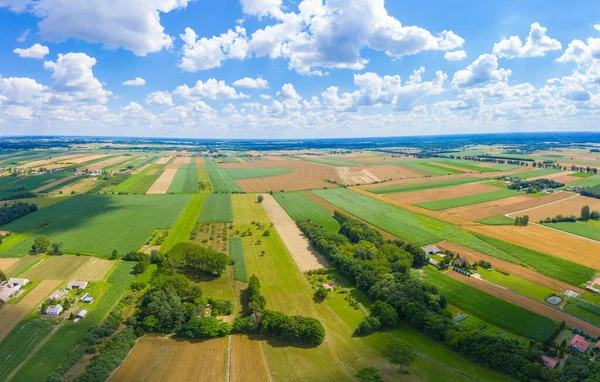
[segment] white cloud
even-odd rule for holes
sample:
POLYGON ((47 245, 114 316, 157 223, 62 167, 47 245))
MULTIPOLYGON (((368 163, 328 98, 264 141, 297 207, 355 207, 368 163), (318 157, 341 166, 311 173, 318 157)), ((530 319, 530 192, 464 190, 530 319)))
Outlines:
POLYGON ((49 48, 36 43, 29 48, 25 49, 17 48, 13 50, 13 53, 18 54, 20 57, 25 58, 42 59, 49 54, 49 48))
POLYGON ((163 106, 174 106, 171 95, 167 92, 156 91, 151 93, 147 95, 145 101, 147 104, 163 106))
POLYGON ((240 0, 242 10, 245 14, 259 16, 266 16, 281 17, 282 13, 280 9, 282 4, 282 0, 240 0))
POLYGON ((283 85, 281 91, 277 93, 277 95, 282 97, 282 98, 290 100, 297 101, 301 100, 302 98, 297 92, 294 87, 292 83, 288 83, 283 85))
POLYGON ((31 32, 31 29, 29 28, 22 32, 22 33, 17 39, 17 41, 22 43, 26 41, 28 37, 31 32))
POLYGON ((456 50, 458 51, 447 52, 445 53, 444 58, 449 61, 458 61, 462 60, 468 56, 464 50, 456 50))
POLYGON ((187 6, 188 0, 162 0, 140 1, 122 0, 100 1, 62 0, 39 0, 31 4, 34 15, 42 19, 38 25, 42 39, 57 42, 61 42, 72 37, 92 43, 99 43, 110 49, 123 48, 131 51, 135 54, 141 56, 167 48, 172 46, 173 38, 164 32, 164 28, 160 22, 160 13, 167 13, 187 6))
POLYGON ((238 80, 233 83, 233 87, 252 88, 256 89, 261 88, 268 88, 269 86, 268 81, 264 79, 259 77, 255 79, 247 77, 238 80))
POLYGON ((145 111, 144 107, 139 104, 135 102, 130 102, 129 104, 122 108, 123 111, 131 113, 137 114, 141 113, 145 111))
POLYGON ((106 103, 111 93, 103 88, 99 80, 95 78, 93 73, 92 68, 96 63, 96 59, 83 53, 69 53, 67 54, 59 54, 56 62, 48 61, 44 62, 44 68, 52 72, 53 84, 53 90, 59 93, 55 95, 55 102, 61 102, 76 101, 87 102, 106 103))
POLYGON ((562 47, 560 42, 547 36, 546 35, 547 28, 542 27, 539 23, 533 23, 530 27, 530 32, 524 45, 518 36, 512 36, 507 39, 504 39, 494 45, 493 52, 497 57, 505 57, 510 59, 520 57, 538 57, 545 56, 545 52, 549 51, 560 50, 562 47))
POLYGON ((588 38, 586 43, 580 40, 576 39, 572 41, 564 52, 563 55, 556 60, 558 62, 574 62, 580 65, 590 65, 596 60, 600 59, 600 38, 588 38))
POLYGON ((179 36, 185 42, 182 51, 183 56, 179 65, 181 69, 191 72, 219 67, 225 59, 245 59, 248 49, 248 44, 246 36, 246 30, 240 26, 236 26, 234 31, 230 29, 228 32, 208 39, 203 37, 199 39, 196 33, 190 28, 185 28, 185 33, 179 36))
POLYGON ((197 100, 202 98, 215 100, 222 99, 235 99, 248 98, 248 96, 242 93, 238 93, 233 87, 226 85, 224 81, 218 81, 212 77, 205 82, 198 80, 195 85, 191 88, 186 85, 178 86, 173 92, 174 95, 190 100, 197 100))
POLYGON ((261 99, 270 100, 272 99, 272 96, 270 95, 265 94, 261 94, 260 97, 261 99))
POLYGON ((497 57, 490 54, 481 55, 471 64, 464 70, 457 71, 454 75, 452 83, 458 87, 467 87, 476 85, 482 83, 501 81, 506 80, 511 75, 511 71, 507 69, 499 69, 497 57))
POLYGON ((36 99, 40 97, 47 88, 44 86, 38 83, 33 79, 29 78, 20 78, 14 77, 4 78, 0 77, 0 95, 2 95, 5 102, 16 103, 31 103, 36 99))
POLYGON ((146 83, 145 79, 138 77, 136 77, 136 78, 132 80, 128 80, 122 83, 125 86, 142 86, 146 84, 146 83))
POLYGON ((352 111, 357 111, 355 104, 357 99, 360 97, 360 93, 356 91, 352 93, 343 93, 341 97, 338 94, 339 88, 335 86, 328 87, 321 95, 326 106, 332 110, 341 112, 352 111))
POLYGON ((595 30, 600 31, 600 24, 595 24, 593 27, 595 30))
POLYGON ((16 12, 22 12, 26 10, 31 4, 31 0, 0 0, 0 8, 5 7, 9 8, 11 11, 16 12))

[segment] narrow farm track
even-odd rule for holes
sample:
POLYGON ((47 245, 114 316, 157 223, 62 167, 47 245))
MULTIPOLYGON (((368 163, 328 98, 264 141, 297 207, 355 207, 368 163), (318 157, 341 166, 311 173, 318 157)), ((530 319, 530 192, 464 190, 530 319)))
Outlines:
POLYGON ((452 242, 444 241, 436 244, 441 250, 449 250, 457 253, 471 262, 476 262, 482 260, 491 263, 492 267, 509 273, 513 275, 560 292, 563 292, 566 288, 581 294, 585 293, 583 289, 576 287, 570 285, 542 274, 530 268, 493 257, 452 242))
POLYGON ((565 321, 568 326, 584 330, 587 333, 594 336, 600 335, 600 327, 599 327, 588 322, 563 311, 540 302, 515 292, 509 289, 504 288, 492 283, 465 276, 456 272, 448 271, 446 275, 458 281, 508 302, 544 316, 554 321, 558 322, 565 321))

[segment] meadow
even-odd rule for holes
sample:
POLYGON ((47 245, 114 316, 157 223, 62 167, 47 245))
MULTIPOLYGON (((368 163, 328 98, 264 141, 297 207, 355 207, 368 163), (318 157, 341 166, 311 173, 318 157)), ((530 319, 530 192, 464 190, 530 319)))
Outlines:
POLYGON ((310 220, 322 226, 329 232, 338 232, 340 226, 338 222, 333 218, 331 213, 323 208, 300 192, 286 192, 282 193, 275 193, 272 195, 294 221, 310 220))
POLYGON ((235 181, 230 177, 228 173, 210 158, 205 158, 206 161, 204 165, 213 190, 216 192, 241 192, 243 191, 235 181))
POLYGON ((540 301, 544 302, 546 297, 556 292, 549 288, 513 275, 502 273, 495 269, 487 271, 480 267, 479 273, 482 279, 510 289, 518 293, 540 301))
POLYGON ((552 320, 540 315, 502 300, 457 281, 431 268, 426 268, 424 272, 426 280, 437 287, 442 293, 446 295, 450 303, 492 324, 504 328, 516 334, 540 341, 545 340, 552 332, 557 325, 552 320))
POLYGON ((514 225, 515 220, 512 218, 502 215, 498 215, 500 216, 496 216, 488 218, 477 220, 477 222, 488 225, 514 225))
POLYGON ((412 169, 423 172, 426 174, 436 175, 438 176, 452 174, 461 174, 465 172, 463 171, 452 168, 436 165, 434 161, 419 161, 408 160, 397 163, 399 166, 412 169))
POLYGON ((596 175, 596 176, 585 178, 581 180, 574 183, 570 184, 570 186, 574 186, 593 187, 599 185, 600 185, 600 175, 596 175))
POLYGON ((231 222, 233 221, 232 208, 232 198, 231 194, 208 194, 206 198, 197 222, 204 223, 220 223, 231 222))
POLYGON ((478 172, 495 172, 504 171, 519 167, 515 165, 510 165, 499 168, 495 165, 492 167, 488 167, 480 166, 476 165, 471 162, 456 160, 438 160, 437 163, 439 163, 461 168, 478 172))
POLYGON ((233 272, 235 280, 247 283, 249 279, 245 260, 242 239, 241 237, 231 237, 229 241, 229 254, 230 258, 233 263, 233 272))
POLYGON ((160 176, 165 166, 158 164, 153 164, 136 174, 133 175, 118 185, 111 187, 107 190, 108 192, 119 193, 140 194, 144 194, 160 176))
POLYGON ((284 167, 275 167, 271 168, 231 168, 225 169, 226 173, 233 179, 243 179, 258 178, 274 176, 280 175, 292 172, 292 169, 284 167))
POLYGON ((181 164, 179 167, 175 176, 169 187, 168 192, 171 193, 198 193, 198 180, 196 164, 181 164))
POLYGON ((431 181, 422 183, 401 185, 392 186, 386 187, 368 188, 367 191, 376 194, 385 194, 406 192, 437 188, 447 187, 480 181, 480 178, 461 178, 459 179, 453 179, 438 181, 431 181))
MULTIPOLYGON (((16 232, 26 232, 37 229, 36 234, 44 234, 52 241, 63 242, 66 253, 93 253, 101 257, 108 257, 115 248, 121 253, 139 250, 155 229, 170 228, 190 199, 190 195, 76 195, 5 225, 0 229, 16 232)), ((0 253, 0 257, 22 257, 27 255, 36 236, 33 235, 0 253)))
POLYGON ((600 241, 600 221, 588 220, 590 221, 584 222, 581 221, 575 222, 547 223, 546 226, 570 233, 591 239, 593 240, 600 241))
POLYGON ((435 211, 477 204, 502 199, 521 194, 517 191, 511 190, 500 190, 490 192, 465 196, 422 203, 415 204, 420 207, 435 211))
POLYGON ((180 242, 187 242, 190 238, 190 234, 198 220, 200 213, 205 201, 206 195, 202 194, 200 195, 193 195, 183 211, 173 226, 160 248, 161 252, 165 253, 169 250, 176 244, 180 242))
POLYGON ((563 308, 567 312, 575 315, 600 327, 600 306, 592 304, 580 299, 576 298, 570 298, 563 308))

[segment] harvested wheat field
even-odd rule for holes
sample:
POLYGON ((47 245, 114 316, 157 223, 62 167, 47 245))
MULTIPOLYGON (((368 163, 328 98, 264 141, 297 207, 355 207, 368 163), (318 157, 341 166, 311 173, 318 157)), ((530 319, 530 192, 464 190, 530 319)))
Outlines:
POLYGON ((20 258, 0 258, 0 270, 4 270, 3 271, 9 268, 20 260, 20 258))
POLYGON ((207 381, 222 382, 224 378, 227 338, 200 340, 185 340, 162 337, 145 336, 139 339, 132 351, 121 365, 108 380, 113 381, 207 381))
POLYGON ((592 210, 600 210, 600 200, 593 198, 579 195, 575 195, 569 198, 549 204, 525 210, 518 211, 509 215, 513 217, 528 215, 531 222, 537 222, 548 217, 554 217, 559 214, 565 216, 574 215, 579 216, 582 207, 587 205, 592 210))
POLYGON ((137 174, 139 173, 147 168, 151 165, 151 163, 147 163, 137 168, 130 173, 133 175, 137 174))
POLYGON ((117 156, 115 157, 108 158, 102 161, 94 163, 83 168, 89 171, 97 170, 114 165, 128 161, 133 160, 132 156, 117 156))
POLYGON ((569 175, 575 173, 572 171, 565 171, 567 172, 562 172, 548 175, 535 177, 531 178, 528 178, 528 180, 547 179, 566 184, 573 183, 581 180, 581 178, 575 177, 569 175))
POLYGON ((198 165, 205 164, 205 160, 204 157, 198 156, 197 155, 194 159, 196 164, 198 165))
POLYGON ((71 155, 56 156, 50 157, 46 159, 42 159, 26 163, 22 166, 19 167, 24 168, 28 168, 47 167, 47 165, 57 162, 66 163, 64 162, 72 160, 76 158, 89 156, 86 154, 69 154, 71 155))
POLYGON ((519 195, 503 199, 455 208, 445 210, 444 213, 449 215, 461 217, 473 221, 496 216, 505 215, 511 213, 562 200, 570 197, 574 195, 573 193, 562 192, 558 192, 553 194, 541 197, 530 196, 526 195, 519 195))
POLYGON ((493 268, 506 272, 510 274, 549 288, 562 293, 565 289, 570 289, 578 293, 583 294, 584 290, 570 285, 566 283, 544 275, 524 266, 505 261, 495 257, 487 255, 463 246, 448 241, 444 241, 436 244, 437 247, 443 250, 449 250, 459 254, 473 263, 483 260, 490 263, 493 268))
POLYGON ((540 252, 593 268, 598 270, 600 263, 600 242, 598 242, 545 227, 531 224, 526 227, 508 226, 495 226, 475 225, 464 227, 470 230, 479 233, 540 252))
POLYGON ((447 168, 447 169, 460 171, 462 173, 475 173, 480 171, 463 168, 450 165, 437 162, 430 162, 427 164, 439 167, 447 168))
POLYGON ((168 156, 164 157, 162 157, 155 161, 157 162, 154 163, 159 164, 166 164, 170 161, 172 157, 168 156))
POLYGON ((164 171, 154 183, 146 193, 147 194, 166 194, 177 172, 177 168, 168 168, 164 170, 164 171))
POLYGON ((56 290, 56 288, 63 282, 60 280, 45 280, 36 286, 21 300, 17 304, 4 306, 0 311, 0 341, 2 341, 18 323, 40 304, 46 297, 56 290))
POLYGON ((281 206, 272 196, 268 195, 263 195, 264 199, 262 205, 286 247, 289 251, 301 272, 328 267, 329 265, 326 259, 313 248, 306 237, 302 233, 296 224, 281 206))
POLYGON ((176 157, 172 163, 173 165, 177 165, 178 166, 181 164, 190 164, 191 162, 191 157, 189 156, 185 156, 187 157, 176 157))
POLYGON ((88 261, 81 266, 71 277, 72 278, 77 280, 90 281, 99 281, 104 280, 105 277, 117 262, 108 260, 90 257, 88 261))
POLYGON ((407 168, 402 167, 394 165, 378 165, 376 166, 370 166, 366 167, 367 170, 377 177, 383 180, 390 179, 417 178, 422 178, 423 175, 407 168))
POLYGON ((347 185, 351 185, 368 184, 381 181, 381 179, 373 174, 368 169, 361 166, 356 166, 352 167, 336 167, 335 169, 336 175, 335 179, 339 183, 347 185))
POLYGON ((89 262, 94 260, 94 257, 82 256, 63 255, 61 256, 52 256, 38 264, 25 273, 24 277, 37 280, 44 280, 48 279, 55 280, 63 280, 68 279, 79 273, 80 270, 85 268, 85 265, 89 262))
POLYGON ((109 154, 89 154, 85 155, 80 155, 76 158, 74 158, 67 160, 62 160, 57 163, 74 164, 79 164, 109 156, 111 155, 109 154))
POLYGON ((444 188, 439 188, 400 193, 398 194, 390 194, 386 196, 392 199, 413 204, 417 203, 434 201, 472 195, 501 190, 499 188, 485 184, 475 183, 468 183, 466 184, 444 188))
POLYGON ((230 374, 229 382, 255 382, 272 381, 272 380, 264 355, 260 341, 251 339, 246 335, 231 335, 231 347, 230 374))
POLYGON ((600 335, 600 328, 588 322, 575 317, 565 312, 512 291, 503 287, 472 277, 468 277, 453 271, 447 271, 446 275, 463 283, 476 288, 508 302, 544 316, 554 321, 558 322, 565 321, 568 326, 584 330, 587 333, 594 336, 600 335))
POLYGON ((61 184, 71 180, 77 177, 78 176, 70 176, 60 179, 59 179, 53 182, 48 183, 43 186, 36 189, 32 190, 33 193, 37 193, 41 192, 45 190, 61 184))

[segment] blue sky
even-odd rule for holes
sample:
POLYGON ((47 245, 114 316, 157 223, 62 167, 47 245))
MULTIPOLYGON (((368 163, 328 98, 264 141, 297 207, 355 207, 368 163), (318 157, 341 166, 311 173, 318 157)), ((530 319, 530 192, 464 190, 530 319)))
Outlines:
POLYGON ((0 135, 33 134, 251 138, 332 137, 415 135, 558 130, 599 130, 596 122, 600 108, 600 3, 596 1, 457 1, 309 0, 297 1, 275 0, 111 0, 88 2, 77 0, 0 0, 0 135))

